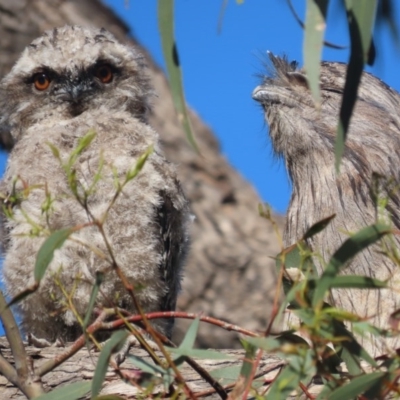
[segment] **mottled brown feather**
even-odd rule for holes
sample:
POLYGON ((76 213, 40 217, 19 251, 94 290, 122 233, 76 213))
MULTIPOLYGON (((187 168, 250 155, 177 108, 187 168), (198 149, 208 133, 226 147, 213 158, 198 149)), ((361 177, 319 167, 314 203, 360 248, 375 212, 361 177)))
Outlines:
MULTIPOLYGON (((325 263, 349 235, 376 221, 376 206, 371 194, 372 175, 377 174, 387 182, 392 178, 398 182, 400 177, 400 95, 380 80, 368 73, 363 73, 357 101, 351 121, 339 176, 335 172, 334 148, 336 132, 347 66, 340 63, 322 62, 320 82, 322 101, 320 110, 316 110, 307 82, 304 70, 298 68, 296 63, 289 63, 285 57, 281 58, 269 54, 272 68, 261 84, 253 91, 253 97, 262 104, 269 127, 269 133, 275 152, 284 158, 293 186, 284 235, 285 244, 289 245, 300 239, 313 224, 335 213, 336 217, 326 229, 307 241, 312 249, 321 255, 325 263)), ((375 245, 363 251, 344 270, 344 274, 359 274, 384 280, 389 279, 391 288, 383 290, 366 290, 346 289, 333 291, 331 301, 336 305, 364 317, 371 317, 370 321, 381 327, 388 327, 389 315, 400 306, 400 268, 380 253, 381 245, 375 245)), ((398 190, 388 190, 388 186, 382 185, 381 195, 390 199, 387 209, 396 228, 400 228, 399 219, 400 196, 398 190)), ((400 344, 398 339, 384 340, 368 337, 361 341, 374 354, 392 349, 400 344)), ((315 256, 316 266, 321 273, 324 264, 315 256)))

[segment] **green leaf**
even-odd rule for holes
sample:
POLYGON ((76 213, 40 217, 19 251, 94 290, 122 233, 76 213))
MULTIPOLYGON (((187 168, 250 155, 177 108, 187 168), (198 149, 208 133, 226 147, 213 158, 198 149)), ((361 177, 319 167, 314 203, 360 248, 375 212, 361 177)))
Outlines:
POLYGON ((361 336, 366 336, 364 335, 370 334, 381 339, 384 338, 388 337, 392 337, 392 334, 390 330, 386 330, 381 328, 379 328, 366 321, 362 320, 358 321, 352 322, 352 332, 361 336))
POLYGON ((93 285, 91 294, 85 317, 82 328, 84 333, 90 321, 95 304, 96 299, 102 282, 104 277, 104 273, 98 271, 97 273, 96 271, 96 277, 95 284, 93 285))
POLYGON ((347 288, 368 289, 372 289, 387 288, 387 282, 372 278, 364 276, 352 275, 340 275, 342 276, 337 276, 332 280, 330 288, 347 288))
POLYGON ((8 308, 19 302, 25 298, 26 297, 33 293, 39 288, 39 284, 37 282, 25 289, 20 293, 15 296, 7 305, 8 308))
POLYGON ((356 314, 350 312, 339 308, 333 307, 325 307, 323 311, 324 311, 324 313, 334 318, 339 321, 359 322, 362 318, 356 314))
POLYGON ((38 252, 36 257, 36 261, 34 271, 34 277, 36 282, 39 282, 43 277, 47 269, 53 258, 55 250, 60 248, 68 238, 73 232, 73 229, 69 228, 59 230, 52 233, 45 241, 40 248, 38 252))
MULTIPOLYGON (((303 299, 305 303, 311 304, 312 293, 308 282, 310 278, 318 279, 318 275, 311 256, 312 254, 305 241, 301 241, 283 250, 276 258, 276 265, 278 274, 280 274, 282 266, 282 262, 284 262, 285 268, 283 276, 283 289, 288 303, 290 303, 291 308, 296 308, 300 307, 299 300, 303 299)), ((279 315, 281 315, 287 304, 284 302, 280 306, 279 315)))
POLYGON ((344 152, 344 148, 351 117, 357 98, 358 87, 360 82, 364 66, 368 59, 368 53, 371 45, 371 41, 376 12, 377 0, 345 0, 351 41, 351 51, 349 63, 347 69, 346 80, 343 92, 335 146, 335 163, 336 171, 339 172, 340 164, 344 152))
POLYGON ((273 352, 288 353, 297 353, 304 350, 309 348, 309 346, 305 340, 299 336, 292 333, 292 331, 286 331, 279 336, 275 338, 267 337, 249 337, 245 339, 241 340, 241 342, 248 342, 253 346, 260 349, 264 350, 269 353, 273 352))
POLYGON ((326 13, 329 0, 307 0, 305 27, 303 48, 304 60, 304 66, 307 76, 308 84, 315 102, 316 107, 320 108, 321 104, 320 87, 320 63, 325 30, 326 26, 326 13))
POLYGON ((303 236, 303 240, 306 240, 312 237, 320 232, 326 228, 329 224, 336 216, 336 214, 333 214, 319 221, 311 226, 303 236))
POLYGON ((223 385, 231 384, 235 382, 238 378, 240 374, 241 368, 241 366, 233 366, 229 367, 224 367, 215 369, 210 371, 210 375, 215 379, 216 379, 223 385))
POLYGON ((283 250, 276 258, 276 266, 279 273, 282 266, 282 260, 286 269, 293 268, 297 268, 304 272, 308 272, 317 273, 316 269, 312 261, 311 254, 312 254, 306 243, 303 240, 283 250))
POLYGON ((147 160, 149 156, 153 153, 154 149, 153 146, 149 146, 147 150, 140 156, 135 165, 130 171, 128 171, 125 182, 127 182, 135 178, 140 171, 141 171, 147 160))
POLYGON ((247 341, 251 345, 269 352, 280 348, 282 343, 276 338, 266 337, 246 337, 248 338, 241 340, 242 344, 247 341))
POLYGON ((47 142, 47 144, 52 152, 53 156, 59 160, 61 160, 60 155, 59 149, 51 143, 47 142))
POLYGON ((96 136, 96 132, 92 129, 90 130, 89 130, 87 134, 78 140, 78 142, 77 146, 72 152, 69 159, 68 166, 71 168, 74 163, 79 155, 89 146, 95 137, 96 136))
POLYGON ((240 374, 244 379, 244 385, 248 386, 247 385, 247 384, 252 377, 252 376, 254 361, 257 351, 257 346, 255 346, 251 343, 245 340, 241 340, 242 345, 245 351, 245 355, 241 369, 240 374))
POLYGON ((305 381, 307 385, 308 382, 316 372, 312 357, 311 352, 307 350, 301 355, 291 356, 289 360, 289 364, 283 368, 281 372, 274 381, 269 390, 264 398, 273 400, 286 399, 291 395, 293 390, 299 391, 299 383, 305 381))
POLYGON ((182 123, 188 139, 194 149, 199 153, 198 147, 194 137, 193 131, 186 106, 182 82, 182 76, 179 61, 178 53, 174 37, 174 0, 158 0, 158 17, 163 53, 166 64, 173 99, 176 111, 177 111, 179 121, 182 123))
POLYGON ((179 347, 180 351, 192 350, 195 342, 200 321, 197 317, 192 323, 187 331, 183 340, 179 347))
POLYGON ((153 363, 147 361, 140 357, 138 357, 130 354, 126 357, 130 362, 144 372, 151 374, 151 375, 155 375, 159 374, 161 376, 166 372, 163 368, 153 363))
POLYGON ((128 336, 128 334, 125 330, 121 330, 114 333, 111 337, 105 344, 101 352, 97 363, 95 372, 92 384, 92 397, 96 396, 100 393, 103 382, 108 368, 109 360, 113 351, 117 348, 124 343, 128 336))
POLYGON ((197 349, 189 348, 173 348, 165 346, 171 353, 181 356, 185 356, 190 357, 202 359, 219 360, 231 360, 236 358, 233 356, 216 351, 210 350, 197 349))
MULTIPOLYGON (((144 387, 148 387, 155 384, 161 380, 165 389, 167 390, 174 380, 175 373, 171 368, 165 369, 151 362, 147 361, 142 358, 128 354, 127 359, 131 362, 143 372, 149 376, 142 376, 140 384, 144 387)), ((182 364, 184 361, 182 359, 182 364)))
POLYGON ((300 381, 300 377, 298 373, 288 364, 281 372, 278 376, 274 381, 269 390, 264 398, 270 400, 286 400, 289 396, 290 393, 297 389, 300 381))
MULTIPOLYGON (((333 278, 330 285, 330 289, 346 288, 369 289, 374 289, 387 288, 388 284, 387 281, 383 281, 376 279, 364 276, 354 275, 341 275, 333 278)), ((307 281, 307 285, 310 290, 314 290, 319 283, 319 279, 312 278, 307 281)))
POLYGON ((342 322, 337 321, 333 320, 334 335, 337 337, 346 337, 346 341, 342 341, 340 345, 334 345, 335 349, 339 356, 342 358, 346 365, 350 374, 355 375, 361 374, 363 371, 360 365, 359 358, 363 359, 367 362, 373 367, 377 367, 377 363, 370 355, 358 342, 354 337, 352 333, 348 330, 342 322))
POLYGON ((317 398, 317 400, 326 400, 328 397, 330 393, 331 393, 339 386, 340 382, 338 382, 335 380, 331 380, 327 381, 323 378, 324 385, 322 389, 317 398))
POLYGON ((334 254, 328 264, 320 279, 320 281, 315 290, 313 300, 313 307, 317 306, 317 304, 321 304, 327 292, 331 287, 333 281, 336 276, 357 253, 379 240, 385 235, 391 232, 390 227, 387 225, 379 222, 362 229, 346 240, 334 254))
POLYGON ((91 382, 74 382, 76 383, 69 384, 65 386, 59 387, 50 392, 35 398, 35 400, 76 400, 81 398, 87 394, 90 390, 91 382))
POLYGON ((374 372, 374 373, 362 375, 358 377, 353 378, 349 383, 333 391, 328 397, 329 400, 336 400, 351 399, 357 397, 365 392, 379 381, 385 376, 386 372, 374 372))

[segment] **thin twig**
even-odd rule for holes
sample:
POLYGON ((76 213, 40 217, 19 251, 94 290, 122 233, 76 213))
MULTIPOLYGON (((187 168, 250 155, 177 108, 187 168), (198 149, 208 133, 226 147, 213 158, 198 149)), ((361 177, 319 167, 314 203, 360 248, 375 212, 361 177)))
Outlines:
MULTIPOLYGON (((254 332, 241 327, 216 318, 211 317, 197 314, 178 311, 169 311, 167 312, 163 311, 159 312, 146 313, 145 315, 148 320, 163 318, 169 318, 194 319, 198 318, 202 321, 219 327, 224 329, 228 331, 232 331, 237 332, 246 336, 255 337, 259 337, 260 335, 254 332)), ((124 325, 124 320, 116 320, 109 322, 104 322, 102 325, 102 329, 106 329, 109 330, 118 328, 124 325)), ((142 321, 142 315, 134 315, 126 318, 126 321, 135 323, 142 321)))

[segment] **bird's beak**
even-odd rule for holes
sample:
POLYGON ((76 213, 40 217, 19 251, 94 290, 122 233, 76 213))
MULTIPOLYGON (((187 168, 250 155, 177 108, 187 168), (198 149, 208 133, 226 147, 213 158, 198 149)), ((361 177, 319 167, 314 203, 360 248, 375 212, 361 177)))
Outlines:
POLYGON ((69 96, 69 99, 73 102, 78 102, 81 98, 84 91, 82 89, 81 85, 77 85, 76 87, 75 85, 68 88, 67 92, 69 96))
POLYGON ((78 84, 73 84, 68 86, 66 89, 66 94, 68 98, 68 100, 74 103, 78 103, 84 97, 88 94, 88 90, 87 86, 83 83, 76 83, 78 84))
POLYGON ((266 93, 267 95, 265 88, 262 87, 264 86, 257 86, 254 90, 252 94, 252 98, 257 101, 261 102, 265 99, 266 93))

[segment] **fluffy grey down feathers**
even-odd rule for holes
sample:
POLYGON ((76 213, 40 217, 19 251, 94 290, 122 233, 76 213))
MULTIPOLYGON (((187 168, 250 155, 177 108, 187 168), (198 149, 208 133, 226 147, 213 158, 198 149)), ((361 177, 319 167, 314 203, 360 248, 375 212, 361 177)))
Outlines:
MULTIPOLYGON (((45 238, 30 235, 33 229, 26 216, 37 225, 53 231, 91 222, 90 216, 71 194, 65 173, 48 143, 58 148, 61 160, 65 162, 80 139, 92 129, 96 132, 95 138, 74 164, 80 193, 91 185, 102 162, 101 178, 88 198, 87 207, 96 220, 103 217, 116 191, 116 179, 122 181, 148 147, 153 145, 154 149, 138 176, 128 183, 111 208, 104 224, 105 233, 117 263, 131 284, 135 284, 137 297, 146 312, 174 310, 188 243, 187 225, 189 218, 188 205, 176 176, 175 168, 164 157, 159 145, 159 135, 145 122, 152 90, 145 73, 142 56, 133 49, 121 44, 107 31, 73 26, 66 26, 45 33, 26 48, 12 70, 1 82, 0 91, 2 131, 8 130, 14 142, 1 188, 3 193, 11 195, 16 176, 16 190, 20 195, 29 186, 29 194, 13 206, 14 217, 5 221, 2 240, 4 249, 4 277, 8 296, 13 297, 33 282, 33 271, 36 255, 45 238), (49 89, 38 91, 31 80, 36 73, 45 73, 50 80, 49 89), (103 82, 95 71, 99 65, 107 65, 104 75, 111 70, 112 80, 103 82), (48 192, 54 201, 48 219, 41 209, 48 192)), ((119 306, 135 313, 131 298, 111 267, 110 258, 104 239, 96 226, 90 226, 76 231, 61 249, 57 250, 38 291, 18 304, 24 329, 40 338, 73 340, 82 332, 74 314, 65 307, 66 300, 60 288, 71 294, 74 306, 82 318, 85 314, 97 271, 106 272, 97 301, 97 307, 119 306)), ((161 331, 170 336, 173 323, 171 319, 154 323, 161 331)))

